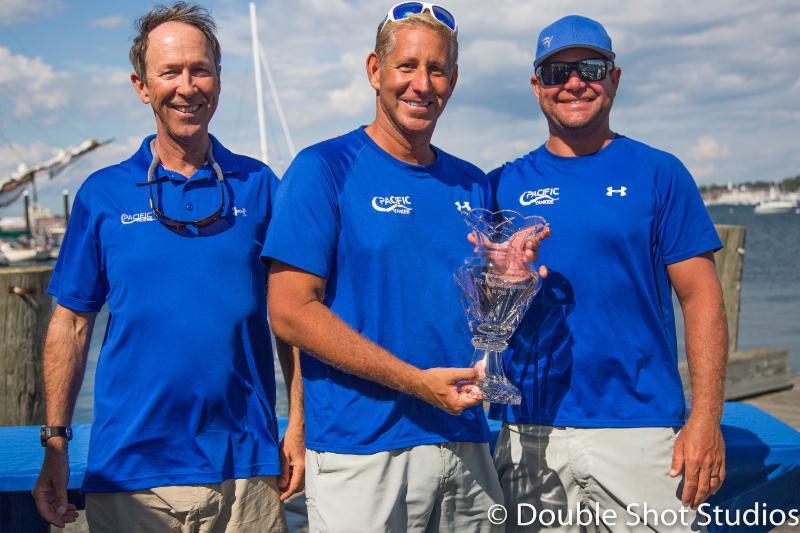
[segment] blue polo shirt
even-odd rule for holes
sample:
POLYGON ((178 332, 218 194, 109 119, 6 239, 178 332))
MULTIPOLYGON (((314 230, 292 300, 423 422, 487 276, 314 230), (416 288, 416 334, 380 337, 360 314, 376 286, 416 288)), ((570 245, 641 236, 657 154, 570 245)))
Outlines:
POLYGON ((522 392, 522 403, 518 406, 492 405, 489 416, 509 422, 582 427, 662 427, 683 425, 685 406, 678 364, 671 286, 667 266, 722 247, 691 175, 676 157, 620 135, 595 154, 579 157, 557 157, 543 146, 491 173, 498 207, 547 218, 553 235, 542 243, 539 259, 551 270, 512 340, 507 372, 522 392))
MULTIPOLYGON (((95 375, 94 415, 83 491, 94 492, 130 490, 169 485, 212 483, 234 478, 279 474, 273 361, 266 311, 266 268, 260 258, 278 180, 265 164, 230 152, 212 137, 213 154, 224 175, 224 216, 206 228, 175 232, 161 224, 150 209, 146 174, 152 159, 147 138, 132 158, 92 174, 77 193, 65 236, 48 291, 62 306, 80 312, 96 312, 107 302, 110 316, 95 375)), ((170 217, 185 220, 202 218, 214 212, 221 203, 216 175, 207 164, 188 179, 159 165, 153 192, 162 211, 170 217)))
MULTIPOLYGON (((467 326, 453 272, 473 250, 466 237, 469 230, 460 211, 488 204, 488 186, 483 171, 436 148, 436 162, 426 166, 407 164, 386 153, 361 129, 305 149, 293 161, 284 178, 263 254, 327 280, 324 303, 353 329, 417 368, 468 366, 473 351, 467 326)), ((301 362, 304 386, 307 448, 337 453, 366 454, 418 445, 452 441, 487 442, 489 433, 482 407, 476 406, 455 417, 421 400, 342 371, 303 352, 301 362)))

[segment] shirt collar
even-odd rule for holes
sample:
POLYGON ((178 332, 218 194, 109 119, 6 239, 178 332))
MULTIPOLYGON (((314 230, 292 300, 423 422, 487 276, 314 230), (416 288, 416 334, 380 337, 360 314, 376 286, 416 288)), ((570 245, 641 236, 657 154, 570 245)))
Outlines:
MULTIPOLYGON (((150 135, 145 138, 137 151, 129 160, 129 164, 131 169, 135 175, 142 177, 141 181, 146 181, 147 171, 152 161, 152 155, 149 146, 155 135, 150 135)), ((237 159, 234 154, 221 144, 214 136, 209 134, 209 137, 212 144, 212 152, 216 161, 222 170, 224 175, 234 174, 239 172, 240 168, 237 159)), ((196 179, 215 178, 213 170, 207 162, 195 175, 196 179)), ((176 176, 170 176, 170 173, 160 166, 157 171, 157 176, 171 178, 176 176)))

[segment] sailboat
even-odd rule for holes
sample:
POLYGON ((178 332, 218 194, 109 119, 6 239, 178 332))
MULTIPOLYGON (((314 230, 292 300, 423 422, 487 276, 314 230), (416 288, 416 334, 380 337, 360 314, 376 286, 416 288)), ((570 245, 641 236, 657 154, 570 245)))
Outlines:
POLYGON ((24 217, 0 217, 0 235, 5 236, 0 241, 0 265, 29 261, 48 260, 56 256, 60 243, 60 236, 63 236, 66 213, 64 219, 53 217, 48 210, 40 207, 36 200, 36 177, 42 172, 52 179, 68 166, 98 148, 110 143, 112 139, 101 141, 91 138, 74 147, 60 150, 50 159, 34 166, 20 165, 17 171, 0 182, 0 208, 12 205, 22 196, 25 201, 24 217), (34 191, 33 203, 29 201, 29 187, 34 191))

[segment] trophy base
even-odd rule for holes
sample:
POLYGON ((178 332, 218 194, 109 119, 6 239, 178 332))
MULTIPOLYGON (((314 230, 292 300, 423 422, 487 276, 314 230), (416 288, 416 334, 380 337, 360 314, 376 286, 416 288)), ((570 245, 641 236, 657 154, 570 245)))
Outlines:
POLYGON ((511 384, 507 379, 494 376, 486 376, 480 387, 484 397, 484 401, 491 403, 501 404, 520 405, 521 401, 521 394, 518 389, 511 384))
POLYGON ((507 348, 507 344, 502 339, 481 337, 476 337, 471 340, 475 349, 470 367, 478 370, 478 379, 468 387, 464 387, 465 392, 488 403, 517 405, 521 404, 521 393, 506 377, 503 368, 502 351, 507 348))

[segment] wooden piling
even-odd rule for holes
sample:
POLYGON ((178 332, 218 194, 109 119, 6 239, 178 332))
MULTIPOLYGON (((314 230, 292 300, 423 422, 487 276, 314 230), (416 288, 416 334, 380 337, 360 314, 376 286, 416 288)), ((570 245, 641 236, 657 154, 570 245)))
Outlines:
POLYGON ((0 426, 29 425, 39 425, 44 419, 44 394, 41 355, 47 322, 51 312, 51 297, 45 292, 53 270, 49 265, 0 269, 0 426))
POLYGON ((724 247, 715 254, 715 259, 718 273, 722 288, 727 319, 729 338, 729 353, 735 352, 737 348, 738 326, 740 307, 740 298, 745 247, 746 228, 742 226, 726 225, 715 225, 724 247))
MULTIPOLYGON (((725 387, 725 400, 737 400, 791 387, 788 351, 784 349, 764 348, 738 351, 738 328, 746 228, 742 226, 724 225, 716 225, 717 231, 725 247, 714 255, 722 289, 729 333, 729 353, 725 387)), ((682 362, 679 368, 687 401, 691 402, 690 378, 687 362, 682 362)))

